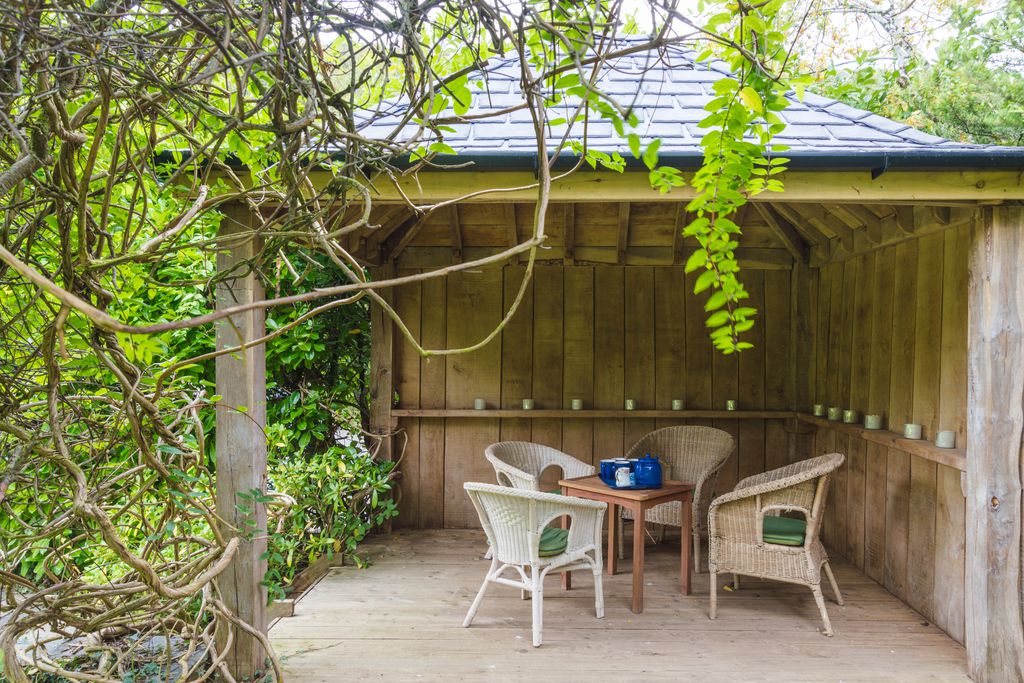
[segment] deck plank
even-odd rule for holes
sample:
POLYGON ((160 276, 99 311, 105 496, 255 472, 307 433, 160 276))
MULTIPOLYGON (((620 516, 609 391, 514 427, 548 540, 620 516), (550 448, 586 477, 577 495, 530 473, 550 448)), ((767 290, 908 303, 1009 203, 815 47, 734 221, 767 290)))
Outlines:
POLYGON ((579 573, 572 592, 563 592, 554 576, 545 595, 544 645, 538 649, 530 647, 530 605, 512 588, 491 587, 471 629, 461 629, 462 618, 486 570, 483 537, 480 531, 409 531, 373 539, 363 547, 372 564, 368 569, 336 568, 295 605, 295 616, 276 621, 270 636, 283 661, 287 681, 300 683, 345 680, 520 680, 543 681, 587 680, 902 681, 966 681, 964 648, 849 564, 833 563, 847 606, 828 604, 836 634, 832 639, 821 636, 814 600, 804 587, 747 579, 738 593, 719 591, 719 619, 707 620, 708 573, 695 574, 693 596, 685 597, 677 592, 678 537, 648 549, 644 614, 635 616, 629 609, 631 581, 628 571, 605 579, 606 618, 593 617, 592 579, 579 573))

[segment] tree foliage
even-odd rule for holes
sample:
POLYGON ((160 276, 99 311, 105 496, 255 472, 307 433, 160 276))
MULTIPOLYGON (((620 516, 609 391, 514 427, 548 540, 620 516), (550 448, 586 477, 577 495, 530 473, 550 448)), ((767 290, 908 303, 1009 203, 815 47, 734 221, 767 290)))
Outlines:
POLYGON ((929 133, 966 143, 1024 145, 1024 38, 1024 4, 1016 1, 996 4, 978 3, 937 4, 928 19, 920 18, 910 23, 901 20, 903 4, 887 8, 850 3, 848 11, 869 21, 875 20, 892 45, 902 45, 901 59, 893 59, 893 50, 878 50, 874 45, 855 42, 848 61, 834 57, 824 63, 816 89, 847 103, 910 124, 929 133))
MULTIPOLYGON (((770 145, 786 85, 781 0, 753 5, 716 0, 711 21, 695 23, 671 2, 650 2, 654 31, 624 48, 616 38, 623 25, 618 2, 439 0, 352 1, 177 0, 41 0, 0 13, 0 194, 6 199, 0 226, 0 611, 12 611, 0 629, 0 648, 8 677, 19 683, 27 679, 17 639, 44 625, 91 648, 74 666, 39 657, 33 669, 76 680, 129 680, 140 665, 133 641, 159 633, 183 642, 181 681, 234 675, 220 660, 231 640, 256 639, 280 676, 271 646, 222 601, 217 581, 242 544, 269 537, 270 587, 288 582, 297 555, 350 551, 363 534, 395 511, 389 495, 394 466, 374 458, 375 434, 362 444, 350 438, 365 422, 366 306, 377 303, 422 354, 452 354, 481 347, 499 333, 501 325, 467 349, 423 349, 379 292, 410 279, 372 280, 346 247, 347 236, 368 228, 374 186, 443 166, 446 132, 470 110, 468 77, 496 53, 519 56, 521 105, 532 113, 538 145, 537 208, 530 237, 502 254, 411 277, 422 280, 527 254, 529 272, 545 235, 544 217, 557 156, 576 152, 579 161, 621 172, 623 158, 588 148, 584 124, 595 117, 609 119, 651 171, 651 184, 666 192, 685 183, 682 172, 658 164, 656 139, 640 145, 629 108, 595 87, 604 67, 619 54, 698 41, 726 61, 736 75, 721 82, 704 127, 705 168, 694 177, 696 222, 686 230, 701 243, 701 285, 713 288, 708 322, 719 349, 742 350, 739 335, 752 323, 734 256, 740 229, 728 218, 753 193, 779 189, 776 177, 784 162, 770 145), (256 529, 213 506, 215 410, 246 411, 246 406, 224 406, 213 382, 213 360, 251 343, 268 344, 268 440, 273 490, 248 492, 236 505, 245 515, 266 504, 291 506, 274 517, 275 529, 256 529), (213 324, 255 307, 268 310, 268 335, 215 349, 213 324), (256 304, 212 310, 216 287, 252 272, 269 294, 256 304), (545 143, 558 102, 571 104, 563 142, 551 150, 545 143), (256 256, 229 270, 216 269, 217 256, 242 244, 257 244, 256 256), (217 230, 224 216, 241 209, 255 218, 252 226, 228 235, 217 230), (367 138, 365 124, 398 115, 393 134, 367 138)), ((419 205, 409 200, 405 209, 421 217, 454 202, 419 205)))

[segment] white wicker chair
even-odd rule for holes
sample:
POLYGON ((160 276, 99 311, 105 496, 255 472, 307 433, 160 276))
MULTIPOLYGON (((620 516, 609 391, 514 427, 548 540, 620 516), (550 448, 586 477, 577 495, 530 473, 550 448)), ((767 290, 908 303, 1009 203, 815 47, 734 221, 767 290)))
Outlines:
POLYGON ((601 550, 602 521, 606 508, 606 503, 555 494, 512 489, 496 485, 467 482, 464 487, 479 515, 481 523, 494 552, 491 564, 483 583, 466 616, 463 627, 470 626, 489 584, 494 583, 519 588, 532 594, 533 632, 533 647, 541 646, 543 627, 543 581, 547 574, 586 569, 593 571, 595 590, 595 609, 597 618, 604 617, 601 550), (565 549, 556 555, 542 557, 540 553, 541 534, 549 522, 567 515, 572 519, 565 549), (518 579, 501 577, 508 569, 514 569, 519 575, 518 579))
POLYGON ((485 456, 494 468, 498 484, 526 490, 539 490, 540 475, 549 467, 556 466, 562 470, 564 478, 573 478, 593 475, 596 471, 594 467, 554 448, 535 443, 515 441, 494 443, 485 449, 485 456))
MULTIPOLYGON (((831 474, 843 463, 844 455, 836 453, 819 456, 739 481, 734 490, 715 499, 710 505, 709 520, 710 619, 717 617, 717 573, 725 572, 810 586, 824 623, 824 634, 830 637, 833 633, 820 585, 822 568, 830 582, 837 604, 843 605, 843 600, 828 561, 828 556, 819 539, 820 524, 831 474), (764 540, 764 520, 767 515, 775 515, 787 511, 799 512, 805 517, 802 545, 785 545, 764 540)), ((800 543, 798 538, 789 542, 800 543)))
MULTIPOLYGON (((658 456, 663 468, 663 478, 695 484, 692 502, 691 531, 696 571, 701 572, 701 534, 706 531, 707 510, 718 474, 735 447, 735 442, 731 435, 721 430, 704 426, 673 426, 653 431, 641 438, 627 453, 626 458, 641 458, 647 453, 658 456)), ((660 505, 647 511, 646 522, 670 526, 681 527, 681 503, 674 502, 660 505)), ((619 521, 619 558, 624 556, 623 531, 623 519, 633 519, 632 511, 623 509, 619 521)))

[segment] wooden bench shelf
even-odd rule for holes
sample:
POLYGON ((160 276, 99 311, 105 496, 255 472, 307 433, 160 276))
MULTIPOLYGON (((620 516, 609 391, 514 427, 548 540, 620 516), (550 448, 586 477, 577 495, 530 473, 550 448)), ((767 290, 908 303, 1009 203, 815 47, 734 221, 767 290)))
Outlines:
POLYGON ((568 418, 590 419, 601 418, 621 418, 714 419, 790 419, 796 417, 796 413, 792 411, 706 410, 643 410, 601 409, 582 410, 560 409, 536 409, 532 410, 512 409, 396 409, 391 410, 392 417, 447 418, 516 418, 535 419, 568 418))
POLYGON ((820 428, 830 429, 857 437, 886 447, 895 449, 962 471, 966 471, 966 451, 958 448, 941 448, 928 441, 907 439, 899 433, 886 430, 868 430, 860 424, 849 424, 830 420, 804 413, 797 413, 797 419, 820 428))

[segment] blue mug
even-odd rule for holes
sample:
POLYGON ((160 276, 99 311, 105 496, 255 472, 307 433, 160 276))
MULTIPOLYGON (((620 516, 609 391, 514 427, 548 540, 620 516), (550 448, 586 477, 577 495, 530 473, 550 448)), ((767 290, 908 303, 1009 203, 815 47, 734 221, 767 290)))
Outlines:
POLYGON ((616 467, 616 459, 602 459, 600 462, 600 475, 603 480, 608 481, 613 481, 616 467))

